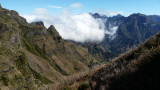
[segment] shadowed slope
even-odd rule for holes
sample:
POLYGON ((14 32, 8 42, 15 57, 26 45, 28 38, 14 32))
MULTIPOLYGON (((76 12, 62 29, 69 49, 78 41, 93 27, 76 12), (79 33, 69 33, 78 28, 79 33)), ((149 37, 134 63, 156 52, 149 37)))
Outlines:
POLYGON ((159 70, 160 66, 160 45, 160 33, 158 33, 158 34, 151 38, 143 44, 141 45, 137 48, 119 57, 112 61, 108 62, 108 64, 104 67, 98 70, 92 75, 90 80, 91 88, 94 90, 136 90, 159 90, 160 88, 159 84, 160 82, 160 74, 159 70))

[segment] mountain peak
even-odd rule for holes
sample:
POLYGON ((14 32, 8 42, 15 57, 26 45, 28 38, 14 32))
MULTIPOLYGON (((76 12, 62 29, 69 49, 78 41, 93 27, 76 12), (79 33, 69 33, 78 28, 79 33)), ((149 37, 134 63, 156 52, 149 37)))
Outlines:
POLYGON ((53 25, 51 25, 47 30, 50 35, 54 37, 52 38, 59 43, 62 41, 63 41, 61 36, 59 34, 53 25))
POLYGON ((52 25, 47 29, 51 29, 54 30, 56 28, 52 25))
POLYGON ((53 25, 51 25, 48 29, 47 31, 52 35, 57 36, 61 36, 59 34, 53 25))
POLYGON ((123 17, 123 15, 119 14, 115 15, 118 17, 123 17))
POLYGON ((100 15, 97 13, 93 13, 95 14, 92 14, 94 18, 100 18, 100 15))
POLYGON ((118 14, 116 15, 108 18, 113 19, 117 19, 125 17, 120 14, 118 14))

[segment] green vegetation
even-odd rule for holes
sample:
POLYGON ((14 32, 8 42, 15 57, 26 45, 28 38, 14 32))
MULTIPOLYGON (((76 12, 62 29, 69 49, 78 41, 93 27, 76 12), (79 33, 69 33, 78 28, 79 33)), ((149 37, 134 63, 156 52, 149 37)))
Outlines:
POLYGON ((65 88, 63 89, 65 90, 71 90, 71 88, 67 87, 65 88))
POLYGON ((25 77, 26 74, 26 76, 31 74, 30 71, 30 70, 27 63, 26 58, 24 54, 24 53, 21 52, 21 54, 15 61, 16 66, 21 72, 25 77))
POLYGON ((5 86, 8 86, 9 79, 8 79, 7 75, 1 75, 0 82, 2 79, 2 83, 3 82, 5 86))
POLYGON ((12 55, 12 51, 8 49, 5 47, 0 47, 0 55, 12 55))
POLYGON ((30 70, 32 71, 34 78, 35 78, 39 80, 43 83, 46 84, 53 83, 53 82, 49 80, 45 77, 41 75, 32 69, 30 70))
POLYGON ((89 87, 90 89, 90 87, 89 83, 84 83, 80 84, 80 86, 78 88, 78 90, 87 90, 89 87))
POLYGON ((59 67, 56 63, 54 66, 57 71, 66 76, 68 75, 64 70, 60 68, 60 65, 59 67))
POLYGON ((26 47, 28 51, 29 51, 35 55, 39 56, 45 59, 49 59, 45 56, 45 52, 42 48, 41 50, 37 45, 32 44, 32 42, 28 41, 25 39, 22 40, 24 44, 24 47, 26 47))

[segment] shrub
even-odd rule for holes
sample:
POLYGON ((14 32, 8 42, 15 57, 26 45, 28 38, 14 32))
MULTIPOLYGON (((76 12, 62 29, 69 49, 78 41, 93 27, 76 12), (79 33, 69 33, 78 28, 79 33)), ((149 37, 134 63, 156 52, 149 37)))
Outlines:
POLYGON ((7 85, 8 87, 8 82, 9 80, 4 74, 3 76, 2 74, 1 79, 6 87, 7 85))
POLYGON ((67 87, 65 88, 63 89, 65 90, 72 90, 68 87, 67 87))
POLYGON ((85 90, 91 87, 90 86, 88 83, 82 83, 78 88, 78 90, 85 90))

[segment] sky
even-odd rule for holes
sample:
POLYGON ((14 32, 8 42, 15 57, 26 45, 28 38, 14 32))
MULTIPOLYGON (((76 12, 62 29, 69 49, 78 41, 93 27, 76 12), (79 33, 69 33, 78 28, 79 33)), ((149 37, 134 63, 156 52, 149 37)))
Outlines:
POLYGON ((31 12, 36 8, 45 8, 51 12, 51 13, 55 14, 62 11, 64 8, 69 10, 70 12, 75 13, 93 12, 100 11, 106 11, 117 12, 119 11, 124 13, 124 15, 127 15, 133 13, 141 13, 150 15, 155 14, 160 15, 160 0, 1 0, 0 2, 2 5, 4 7, 8 9, 12 9, 17 11, 21 14, 26 14, 31 12), (76 5, 73 5, 74 4, 76 5))
POLYGON ((111 38, 112 39, 116 38, 116 33, 118 29, 118 26, 110 25, 111 26, 107 28, 110 30, 106 30, 105 23, 106 20, 98 19, 93 18, 89 13, 96 13, 103 14, 109 16, 113 16, 119 14, 126 16, 128 16, 131 14, 136 13, 140 13, 148 15, 160 15, 160 0, 1 0, 0 2, 3 8, 6 8, 12 10, 16 10, 19 14, 25 18, 26 18, 27 22, 43 21, 46 28, 50 27, 50 25, 54 25, 57 30, 62 37, 63 38, 69 40, 73 40, 79 42, 91 41, 96 42, 94 41, 99 42, 103 40, 105 36, 105 34, 108 34, 111 38))

